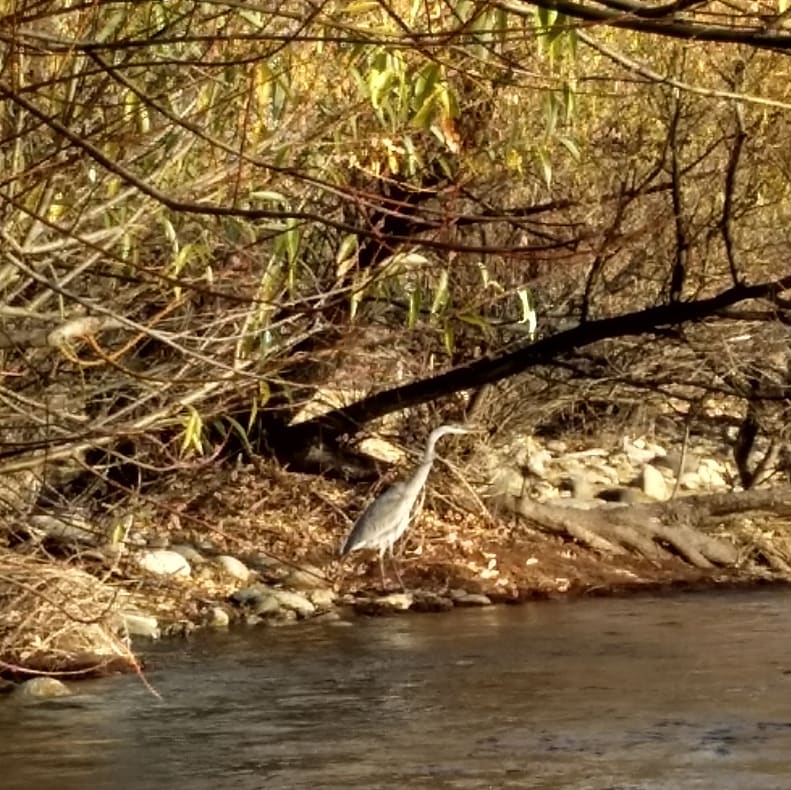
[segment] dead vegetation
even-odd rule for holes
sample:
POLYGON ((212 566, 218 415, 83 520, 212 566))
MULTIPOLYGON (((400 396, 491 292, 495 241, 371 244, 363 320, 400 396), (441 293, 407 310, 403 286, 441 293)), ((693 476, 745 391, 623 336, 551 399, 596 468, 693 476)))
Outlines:
POLYGON ((14 676, 37 674, 83 676, 133 668, 137 666, 119 622, 120 591, 80 568, 57 562, 45 561, 40 557, 22 555, 0 549, 0 674, 14 676))

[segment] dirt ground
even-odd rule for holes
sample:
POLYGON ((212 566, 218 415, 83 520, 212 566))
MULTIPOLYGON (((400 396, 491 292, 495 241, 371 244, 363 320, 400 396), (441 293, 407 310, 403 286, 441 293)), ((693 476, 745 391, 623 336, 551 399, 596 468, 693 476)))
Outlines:
MULTIPOLYGON (((657 563, 633 554, 606 556, 566 539, 545 533, 513 516, 493 517, 480 508, 462 509, 440 498, 436 492, 444 487, 436 482, 406 536, 397 544, 396 555, 406 588, 443 594, 456 589, 488 595, 495 603, 579 595, 600 595, 765 583, 773 578, 753 568, 699 570, 677 557, 657 563)), ((322 586, 332 587, 339 595, 382 593, 376 552, 358 552, 340 562, 337 551, 358 513, 373 494, 369 486, 352 487, 341 482, 285 472, 267 464, 253 468, 210 470, 169 481, 161 490, 151 492, 138 520, 143 530, 175 543, 187 543, 201 550, 237 556, 253 569, 267 563, 314 570, 322 586)), ((139 591, 162 618, 195 620, 201 605, 233 591, 234 584, 203 575, 178 584, 141 584, 139 591)), ((400 590, 395 575, 386 561, 387 591, 400 590)))

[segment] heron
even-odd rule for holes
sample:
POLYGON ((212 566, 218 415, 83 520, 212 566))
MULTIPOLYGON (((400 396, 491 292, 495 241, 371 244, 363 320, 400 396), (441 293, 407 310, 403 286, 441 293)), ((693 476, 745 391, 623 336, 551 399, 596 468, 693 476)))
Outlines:
POLYGON ((435 428, 429 436, 422 460, 414 474, 410 479, 395 483, 369 504, 357 520, 345 540, 340 552, 341 559, 356 550, 367 548, 379 550, 379 563, 383 590, 385 586, 384 565, 383 559, 385 552, 389 549, 392 564, 401 587, 405 590, 393 553, 393 545, 404 533, 408 528, 413 507, 426 482, 435 458, 435 447, 438 440, 447 434, 467 434, 473 432, 469 429, 458 425, 446 424, 435 428))

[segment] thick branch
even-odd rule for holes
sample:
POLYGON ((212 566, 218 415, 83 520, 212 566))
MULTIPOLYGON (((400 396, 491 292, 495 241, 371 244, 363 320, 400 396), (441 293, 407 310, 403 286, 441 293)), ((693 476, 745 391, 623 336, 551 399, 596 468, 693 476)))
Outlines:
POLYGON ((791 287, 791 274, 778 280, 752 285, 737 285, 707 299, 657 306, 640 311, 585 323, 496 358, 480 359, 431 378, 421 380, 383 392, 289 428, 281 439, 283 446, 305 446, 316 433, 324 431, 330 436, 357 431, 360 425, 395 411, 428 402, 436 398, 502 380, 535 366, 547 363, 561 355, 605 339, 649 334, 666 327, 701 320, 744 300, 768 298, 791 287))
POLYGON ((688 40, 741 44, 759 48, 781 51, 791 50, 791 36, 765 27, 745 28, 723 25, 711 25, 673 19, 650 19, 646 13, 651 7, 637 3, 629 3, 629 11, 582 4, 573 0, 529 0, 525 4, 513 0, 504 0, 496 5, 516 13, 526 14, 525 6, 536 6, 563 13, 570 18, 599 23, 641 32, 688 40))

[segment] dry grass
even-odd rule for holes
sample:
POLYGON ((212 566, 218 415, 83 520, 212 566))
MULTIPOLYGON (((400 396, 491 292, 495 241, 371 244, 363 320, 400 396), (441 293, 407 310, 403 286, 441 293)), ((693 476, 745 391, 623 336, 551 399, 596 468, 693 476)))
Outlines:
POLYGON ((44 674, 82 675, 99 673, 137 666, 126 640, 118 635, 118 612, 121 604, 118 591, 86 572, 72 566, 1 550, 0 555, 0 673, 13 675, 44 674))

